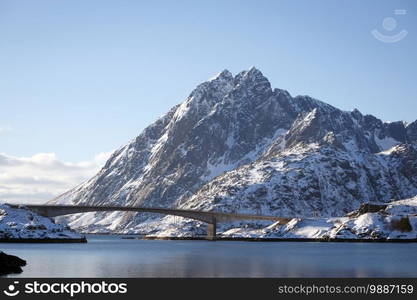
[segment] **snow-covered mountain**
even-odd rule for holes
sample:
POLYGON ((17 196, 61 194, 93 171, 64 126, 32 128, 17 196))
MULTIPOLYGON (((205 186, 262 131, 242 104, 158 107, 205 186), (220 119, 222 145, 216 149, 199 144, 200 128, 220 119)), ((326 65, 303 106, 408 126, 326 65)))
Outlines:
MULTIPOLYGON (((417 196, 417 121, 409 124, 402 122, 383 122, 372 115, 363 115, 357 110, 346 112, 307 96, 292 97, 286 90, 272 89, 270 83, 256 67, 233 76, 229 71, 225 70, 212 79, 199 85, 184 102, 174 107, 128 144, 115 151, 100 172, 89 180, 51 201, 56 204, 125 205, 167 207, 272 214, 287 216, 340 216, 356 208, 363 202, 385 202, 417 196)), ((168 230, 174 222, 182 222, 182 230, 199 227, 197 222, 169 216, 163 217, 153 215, 115 212, 111 213, 98 212, 66 217, 71 227, 89 231, 112 231, 127 232, 168 230)))

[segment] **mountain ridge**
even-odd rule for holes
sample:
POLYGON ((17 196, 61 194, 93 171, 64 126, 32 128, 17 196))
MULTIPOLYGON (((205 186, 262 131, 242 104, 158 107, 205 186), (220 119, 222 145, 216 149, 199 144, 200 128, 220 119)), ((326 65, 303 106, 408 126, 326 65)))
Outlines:
MULTIPOLYGON (((417 121, 407 124, 400 122, 386 123, 371 115, 363 115, 357 110, 350 112, 343 111, 321 101, 307 96, 292 97, 287 91, 274 88, 258 69, 252 68, 234 76, 226 70, 209 80, 197 86, 183 102, 175 106, 129 143, 115 151, 98 174, 86 182, 51 201, 50 203, 135 205, 227 210, 241 208, 247 212, 262 208, 270 212, 280 212, 275 208, 280 203, 286 208, 281 212, 310 214, 314 210, 317 214, 328 215, 324 210, 328 209, 333 214, 346 212, 355 208, 366 200, 375 201, 381 193, 365 193, 369 189, 385 189, 384 184, 390 187, 389 193, 394 199, 410 197, 417 195, 417 181, 414 173, 406 175, 386 169, 393 155, 399 161, 412 157, 417 136, 417 121), (306 189, 260 178, 267 175, 275 180, 279 177, 290 181, 292 171, 282 166, 286 164, 298 172, 308 170, 305 181, 306 189), (255 172, 260 182, 248 180, 249 190, 241 187, 242 177, 255 172), (343 180, 350 177, 365 181, 354 187, 340 187, 343 180), (410 146, 406 152, 395 150, 385 158, 378 154, 402 144, 410 146), (307 165, 300 166, 297 160, 307 160, 319 169, 314 171, 307 165), (240 198, 223 196, 229 190, 241 191, 240 198), (268 193, 276 195, 267 201, 261 194, 268 193), (265 172, 259 166, 263 164, 275 172, 265 172), (410 192, 403 191, 404 187, 396 181, 404 182, 410 192), (251 202, 245 198, 246 192, 251 193, 251 202), (343 176, 338 174, 335 166, 343 170, 343 176), (276 185, 286 186, 286 191, 276 185), (339 181, 331 182, 335 176, 339 181), (326 178, 330 183, 322 182, 326 178)), ((133 231, 149 221, 162 222, 170 222, 170 217, 161 218, 149 215, 116 213, 93 213, 65 218, 72 227, 92 231, 133 231)))

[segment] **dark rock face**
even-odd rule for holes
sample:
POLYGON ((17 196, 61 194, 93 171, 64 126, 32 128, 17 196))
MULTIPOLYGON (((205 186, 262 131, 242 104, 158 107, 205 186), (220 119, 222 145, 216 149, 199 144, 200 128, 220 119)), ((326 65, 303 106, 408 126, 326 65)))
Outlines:
POLYGON ((392 220, 390 225, 393 230, 396 230, 402 232, 411 232, 413 229, 411 225, 408 217, 400 217, 402 218, 394 219, 392 220))
POLYGON ((406 128, 407 136, 409 141, 412 142, 417 142, 417 121, 413 121, 415 122, 409 124, 406 128))
POLYGON ((22 271, 21 267, 25 266, 26 265, 26 261, 16 256, 6 254, 6 253, 0 251, 0 275, 5 275, 13 273, 21 273, 22 271))
MULTIPOLYGON (((272 89, 270 83, 259 70, 253 68, 235 75, 225 70, 213 79, 199 85, 184 102, 172 108, 169 112, 147 128, 135 139, 115 152, 97 175, 85 183, 54 199, 51 203, 65 203, 98 205, 103 204, 170 207, 295 215, 340 215, 357 208, 362 202, 381 201, 411 197, 417 194, 415 146, 411 142, 417 138, 417 122, 406 125, 402 122, 385 123, 371 115, 363 115, 357 110, 346 112, 307 96, 292 97, 286 90, 272 89)), ((96 213, 89 220, 78 216, 68 218, 72 227, 90 230, 123 230, 133 228, 147 219, 150 215, 96 213)))
POLYGON ((360 214, 363 214, 371 212, 372 213, 376 212, 383 211, 387 208, 387 205, 380 204, 376 204, 364 203, 359 208, 357 212, 360 214))

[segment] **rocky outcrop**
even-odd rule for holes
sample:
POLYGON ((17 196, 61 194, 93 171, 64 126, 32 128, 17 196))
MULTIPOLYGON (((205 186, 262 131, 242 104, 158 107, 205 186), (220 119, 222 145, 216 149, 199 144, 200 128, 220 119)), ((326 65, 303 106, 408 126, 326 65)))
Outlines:
POLYGON ((5 275, 13 273, 21 273, 22 271, 22 267, 26 265, 26 261, 16 256, 10 255, 7 254, 1 251, 0 252, 0 275, 5 275))

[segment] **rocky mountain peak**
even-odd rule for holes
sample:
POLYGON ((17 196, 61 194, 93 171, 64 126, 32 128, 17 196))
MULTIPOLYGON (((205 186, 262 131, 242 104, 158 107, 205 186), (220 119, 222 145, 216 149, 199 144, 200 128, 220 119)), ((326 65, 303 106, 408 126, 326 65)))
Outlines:
POLYGON ((234 79, 235 83, 235 86, 240 87, 245 89, 249 92, 257 92, 272 93, 271 85, 268 79, 263 75, 261 71, 253 67, 247 71, 243 71, 237 74, 234 79))
MULTIPOLYGON (((196 87, 185 100, 148 127, 135 139, 115 152, 100 172, 90 180, 60 196, 51 202, 56 203, 101 205, 105 204, 210 209, 253 213, 310 215, 313 210, 322 215, 340 215, 343 211, 353 209, 363 201, 390 200, 417 194, 417 175, 405 166, 415 166, 415 150, 385 152, 393 147, 417 138, 417 122, 405 125, 401 122, 385 123, 371 115, 363 115, 357 110, 346 112, 308 96, 291 96, 287 91, 279 89, 272 90, 270 82, 258 69, 252 68, 234 76, 227 69, 196 87)), ((129 213, 92 213, 90 217, 82 216, 72 216, 67 219, 72 227, 97 231, 105 230, 138 232, 149 219, 149 215, 129 213)), ((156 229, 164 221, 156 217, 156 229)))
POLYGON ((228 70, 226 69, 221 72, 217 74, 208 81, 211 81, 216 80, 220 80, 233 81, 234 78, 232 73, 228 70))
POLYGON ((351 113, 352 117, 356 120, 358 121, 362 121, 363 119, 363 115, 356 107, 351 113))

